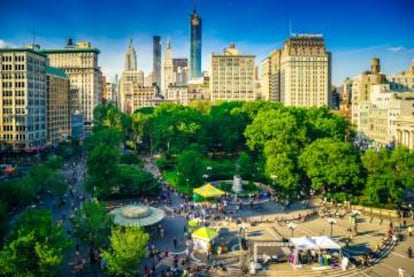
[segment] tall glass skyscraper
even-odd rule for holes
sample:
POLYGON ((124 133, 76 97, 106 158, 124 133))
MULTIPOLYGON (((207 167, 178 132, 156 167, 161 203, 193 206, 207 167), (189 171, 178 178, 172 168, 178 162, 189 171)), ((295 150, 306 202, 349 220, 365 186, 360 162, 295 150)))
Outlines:
POLYGON ((196 78, 201 77, 201 57, 202 41, 201 43, 202 35, 202 20, 200 16, 196 13, 196 9, 194 5, 194 10, 190 17, 190 29, 191 35, 190 33, 191 38, 190 55, 190 74, 191 78, 196 78))
POLYGON ((160 89, 161 85, 161 40, 160 36, 153 36, 153 83, 157 83, 156 84, 160 89))

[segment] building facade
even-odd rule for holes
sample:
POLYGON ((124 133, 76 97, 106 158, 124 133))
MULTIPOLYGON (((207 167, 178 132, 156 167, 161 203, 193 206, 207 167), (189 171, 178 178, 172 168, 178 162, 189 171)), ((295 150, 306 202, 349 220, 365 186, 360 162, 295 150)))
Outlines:
POLYGON ((219 100, 230 101, 251 101, 256 100, 255 87, 255 55, 240 55, 238 50, 233 43, 224 52, 223 54, 212 54, 210 58, 210 99, 213 103, 219 100))
POLYGON ((197 14, 195 6, 194 10, 190 17, 190 78, 194 79, 201 77, 201 67, 202 59, 201 61, 202 41, 202 21, 201 17, 197 14))
POLYGON ((391 86, 388 84, 381 84, 371 85, 370 96, 370 101, 365 103, 364 104, 363 108, 365 112, 361 118, 361 121, 369 123, 363 125, 358 128, 360 132, 362 132, 379 144, 384 145, 394 142, 398 144, 402 142, 406 143, 410 142, 411 138, 409 135, 405 137, 400 135, 400 140, 398 137, 397 127, 399 122, 400 130, 402 125, 407 126, 402 123, 407 121, 407 118, 414 117, 414 92, 404 92, 391 90, 391 86))
POLYGON ((22 49, 0 49, 0 146, 2 151, 6 151, 10 150, 17 151, 33 148, 38 148, 45 145, 47 137, 46 92, 46 72, 47 56, 32 49, 20 48, 22 49))
POLYGON ((168 38, 167 42, 165 54, 163 62, 162 79, 162 93, 165 93, 168 87, 172 85, 174 85, 175 81, 173 67, 172 49, 171 48, 170 40, 168 38))
POLYGON ((51 67, 46 67, 47 85, 46 109, 47 113, 47 139, 48 143, 55 144, 65 141, 71 134, 70 125, 69 100, 70 84, 69 78, 63 70, 51 67))
POLYGON ((176 85, 182 86, 187 84, 189 78, 188 63, 188 59, 186 58, 173 58, 173 69, 175 76, 175 81, 176 85))
POLYGON ((161 87, 161 53, 162 49, 161 42, 161 37, 159 36, 153 36, 153 69, 152 74, 153 72, 152 78, 153 78, 151 82, 148 86, 152 86, 152 83, 155 83, 160 89, 161 87))
POLYGON ((288 106, 313 107, 328 106, 330 103, 331 73, 331 64, 330 53, 326 51, 324 40, 321 35, 295 35, 287 40, 284 44, 280 58, 280 101, 284 103, 288 106))
POLYGON ((137 102, 132 100, 139 90, 144 87, 144 75, 143 71, 137 70, 137 63, 136 52, 132 44, 132 40, 131 40, 126 51, 125 58, 124 71, 122 72, 119 84, 120 107, 122 111, 129 114, 133 113, 136 108, 137 107, 133 104, 137 102))
POLYGON ((92 48, 90 42, 78 42, 75 46, 69 38, 66 47, 59 49, 40 49, 41 53, 47 54, 50 66, 63 69, 68 76, 69 76, 71 89, 75 89, 78 90, 81 110, 84 115, 84 120, 85 128, 89 129, 91 127, 93 120, 93 111, 96 106, 101 103, 102 99, 101 71, 98 65, 98 56, 100 52, 97 48, 92 48))

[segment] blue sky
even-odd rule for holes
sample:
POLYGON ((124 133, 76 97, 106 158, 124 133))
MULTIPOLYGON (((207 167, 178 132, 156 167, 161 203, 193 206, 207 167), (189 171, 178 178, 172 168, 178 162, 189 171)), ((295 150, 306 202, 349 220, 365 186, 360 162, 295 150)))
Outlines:
MULTIPOLYGON (((220 52, 233 41, 242 54, 255 54, 257 65, 273 49, 280 48, 289 35, 289 21, 292 21, 292 30, 296 33, 320 33, 324 35, 328 50, 332 52, 332 74, 334 84, 340 84, 345 77, 356 75, 368 68, 370 58, 375 56, 381 58, 383 73, 393 73, 406 70, 414 57, 414 0, 351 0, 347 1, 325 0, 291 0, 287 1, 271 0, 197 0, 197 9, 203 20, 203 69, 209 69, 209 55, 213 52, 220 52)), ((152 35, 161 35, 164 49, 166 38, 170 36, 174 57, 189 57, 189 16, 193 8, 193 0, 62 0, 58 1, 36 0, 1 0, 2 12, 0 18, 0 47, 9 46, 19 46, 32 42, 34 26, 36 43, 48 48, 64 46, 67 37, 71 37, 75 40, 88 40, 101 51, 99 62, 105 74, 111 78, 122 70, 125 51, 130 37, 134 38, 134 45, 137 52, 138 66, 147 74, 152 68, 152 35)))

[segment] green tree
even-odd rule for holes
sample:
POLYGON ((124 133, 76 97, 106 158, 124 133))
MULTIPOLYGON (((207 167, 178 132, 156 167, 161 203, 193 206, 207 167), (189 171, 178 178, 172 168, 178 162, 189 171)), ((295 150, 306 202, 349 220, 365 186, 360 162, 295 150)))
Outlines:
POLYGON ((0 252, 0 276, 52 276, 56 274, 58 267, 62 264, 65 250, 69 248, 72 243, 66 238, 66 233, 63 226, 58 226, 53 223, 51 213, 45 210, 28 210, 21 218, 16 228, 11 234, 8 242, 0 252))
POLYGON ((240 109, 244 103, 241 102, 225 102, 215 106, 212 106, 209 114, 208 115, 208 128, 206 135, 208 139, 208 148, 213 152, 219 152, 224 151, 228 153, 232 153, 245 147, 245 137, 243 136, 243 132, 247 124, 247 115, 240 109))
POLYGON ((131 123, 131 119, 125 114, 120 111, 113 103, 110 103, 106 105, 98 105, 94 110, 94 123, 93 132, 98 131, 107 128, 112 128, 116 130, 120 133, 126 133, 130 127, 131 123))
POLYGON ((189 193, 191 194, 191 188, 198 186, 204 182, 202 176, 205 172, 204 157, 196 151, 190 150, 186 150, 180 154, 177 158, 177 162, 176 169, 179 174, 178 179, 179 183, 188 185, 190 189, 189 193))
POLYGON ((87 157, 87 161, 88 177, 86 187, 89 191, 93 191, 98 198, 105 199, 109 197, 118 185, 116 182, 117 178, 117 169, 116 165, 120 162, 120 153, 121 137, 119 132, 111 128, 105 128, 95 132, 87 139, 85 146, 88 154, 87 157))
POLYGON ((352 191, 357 188, 361 181, 361 168, 360 163, 352 145, 349 143, 342 142, 331 138, 321 138, 323 139, 318 139, 306 147, 299 159, 300 164, 312 182, 312 188, 316 190, 322 189, 323 192, 339 192, 347 190, 352 191))
POLYGON ((1 200, 0 201, 0 242, 3 239, 8 229, 9 222, 9 218, 8 211, 7 203, 1 200))
POLYGON ((113 218, 108 213, 104 205, 97 201, 90 201, 84 203, 83 207, 77 211, 74 218, 73 225, 76 231, 77 236, 82 240, 88 244, 92 248, 98 248, 103 246, 107 240, 113 223, 113 218))
POLYGON ((152 174, 134 166, 126 165, 118 165, 118 178, 117 182, 119 185, 119 191, 120 197, 125 197, 129 198, 133 197, 150 196, 154 196, 158 195, 161 187, 160 183, 156 180, 152 174))
POLYGON ((367 173, 367 180, 364 192, 364 199, 371 205, 397 204, 401 202, 402 197, 406 189, 412 189, 414 186, 414 154, 407 149, 402 147, 398 147, 391 151, 383 148, 378 151, 371 149, 367 150, 361 158, 364 167, 367 173))
POLYGON ((143 229, 139 227, 118 227, 113 227, 110 239, 110 249, 102 251, 102 256, 107 262, 107 270, 112 274, 121 274, 127 276, 136 276, 137 272, 137 267, 142 258, 144 258, 146 254, 145 249, 149 239, 149 235, 143 231, 143 229))

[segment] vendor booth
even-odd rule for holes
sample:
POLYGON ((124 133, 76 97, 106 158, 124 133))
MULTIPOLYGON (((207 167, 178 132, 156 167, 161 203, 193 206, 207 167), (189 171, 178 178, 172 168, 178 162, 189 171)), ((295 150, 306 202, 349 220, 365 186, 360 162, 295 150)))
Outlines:
POLYGON ((219 235, 214 229, 207 227, 203 227, 199 229, 192 233, 193 244, 194 246, 194 250, 198 250, 202 252, 207 253, 212 250, 212 246, 214 242, 214 241, 218 236, 219 235))
POLYGON ((292 265, 297 265, 318 263, 322 266, 327 266, 338 265, 341 261, 342 255, 341 250, 341 246, 334 241, 330 238, 326 236, 318 236, 316 237, 305 237, 291 238, 290 240, 294 248, 294 249, 290 258, 289 261, 292 265))
POLYGON ((206 184, 193 190, 193 198, 196 202, 199 201, 205 200, 211 198, 216 198, 221 196, 225 194, 225 192, 217 188, 209 183, 206 184))

